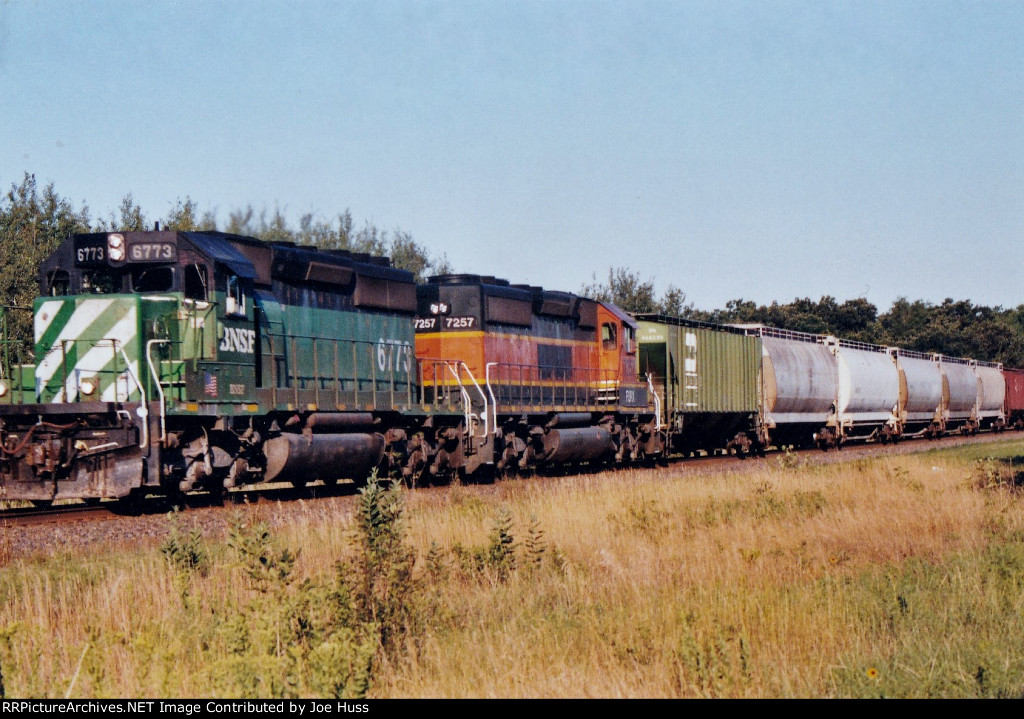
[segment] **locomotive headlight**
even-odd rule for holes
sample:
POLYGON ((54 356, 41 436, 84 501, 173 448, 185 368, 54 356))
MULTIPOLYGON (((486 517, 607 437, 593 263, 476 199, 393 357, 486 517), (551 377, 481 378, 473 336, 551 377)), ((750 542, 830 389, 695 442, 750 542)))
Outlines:
POLYGON ((88 377, 81 380, 79 388, 82 394, 88 396, 94 394, 97 388, 98 383, 95 377, 88 377))
POLYGON ((7 381, 0 379, 0 398, 6 395, 9 389, 7 381))
POLYGON ((109 259, 113 261, 122 261, 125 257, 125 241, 123 235, 119 234, 109 234, 107 245, 109 259))

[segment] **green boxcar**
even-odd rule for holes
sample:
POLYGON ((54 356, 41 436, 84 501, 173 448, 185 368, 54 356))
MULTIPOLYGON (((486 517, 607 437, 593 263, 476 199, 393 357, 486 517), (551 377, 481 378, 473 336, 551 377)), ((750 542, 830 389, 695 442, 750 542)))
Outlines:
POLYGON ((649 376, 661 403, 662 422, 668 432, 673 450, 717 449, 726 440, 738 434, 756 436, 755 424, 759 409, 761 348, 759 338, 743 329, 660 315, 642 314, 636 316, 638 323, 639 365, 641 377, 649 376))

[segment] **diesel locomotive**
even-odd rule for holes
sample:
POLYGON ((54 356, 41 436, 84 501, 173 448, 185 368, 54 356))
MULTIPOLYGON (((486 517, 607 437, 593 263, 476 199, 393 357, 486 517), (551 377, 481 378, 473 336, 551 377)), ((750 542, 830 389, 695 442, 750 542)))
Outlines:
POLYGON ((32 347, 19 348, 6 330, 12 308, 0 309, 0 497, 45 503, 64 498, 98 499, 225 489, 264 482, 361 481, 373 471, 410 480, 490 472, 513 473, 553 465, 646 463, 698 451, 760 452, 770 445, 837 447, 854 440, 896 441, 902 438, 994 429, 1024 422, 1024 373, 990 364, 759 326, 724 326, 659 315, 630 315, 609 303, 481 275, 444 275, 419 284, 384 258, 258 240, 219 232, 103 232, 71 236, 40 266, 32 347))

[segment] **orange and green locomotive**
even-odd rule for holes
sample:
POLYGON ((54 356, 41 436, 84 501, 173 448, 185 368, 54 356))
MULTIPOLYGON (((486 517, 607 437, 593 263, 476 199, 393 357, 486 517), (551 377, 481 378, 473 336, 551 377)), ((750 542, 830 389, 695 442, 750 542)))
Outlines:
POLYGON ((658 457, 663 450, 650 385, 637 377, 636 321, 611 304, 485 276, 460 274, 435 277, 417 287, 416 351, 423 373, 423 386, 428 393, 453 388, 465 393, 472 409, 465 419, 473 440, 466 466, 493 463, 497 470, 509 471, 549 464, 623 462, 658 457), (459 358, 455 366, 444 358, 459 358))

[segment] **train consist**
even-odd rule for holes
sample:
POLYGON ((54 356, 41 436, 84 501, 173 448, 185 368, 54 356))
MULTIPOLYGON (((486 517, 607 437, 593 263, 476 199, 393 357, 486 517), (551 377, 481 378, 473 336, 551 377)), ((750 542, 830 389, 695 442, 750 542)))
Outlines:
POLYGON ((40 267, 40 295, 34 303, 34 363, 25 363, 5 330, 11 307, 0 316, 0 498, 45 502, 63 498, 99 499, 223 489, 262 482, 363 479, 373 470, 414 480, 491 471, 526 471, 544 465, 640 463, 699 450, 758 451, 772 445, 839 446, 854 439, 894 441, 904 437, 996 429, 1024 420, 1024 372, 972 360, 934 356, 763 327, 727 327, 656 315, 631 316, 608 303, 478 275, 447 275, 419 284, 384 258, 260 241, 223 233, 154 231, 70 236, 40 267))

